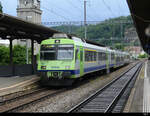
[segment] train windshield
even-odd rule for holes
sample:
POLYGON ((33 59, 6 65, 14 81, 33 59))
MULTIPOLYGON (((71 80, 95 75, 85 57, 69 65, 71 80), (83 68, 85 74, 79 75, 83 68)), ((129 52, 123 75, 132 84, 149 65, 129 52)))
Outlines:
POLYGON ((72 60, 73 59, 73 55, 74 51, 73 45, 59 45, 58 47, 58 51, 57 60, 72 60))
POLYGON ((56 47, 53 45, 42 45, 41 48, 41 54, 40 52, 41 56, 40 54, 41 60, 55 60, 56 58, 56 47))
POLYGON ((73 45, 42 45, 41 48, 41 53, 40 57, 41 55, 41 60, 72 60, 73 58, 74 49, 73 45))

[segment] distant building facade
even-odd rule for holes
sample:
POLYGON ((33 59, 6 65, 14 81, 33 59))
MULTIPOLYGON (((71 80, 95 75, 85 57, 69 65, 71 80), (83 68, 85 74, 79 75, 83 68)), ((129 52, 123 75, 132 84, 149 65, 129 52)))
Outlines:
MULTIPOLYGON (((23 19, 27 21, 29 21, 36 24, 41 24, 42 9, 41 11, 40 7, 41 3, 40 0, 17 0, 18 4, 17 2, 18 6, 17 4, 17 15, 18 17, 23 19)), ((15 40, 13 41, 13 45, 19 44, 20 45, 25 46, 27 45, 29 49, 31 46, 31 41, 29 37, 29 39, 27 38, 29 40, 22 40, 24 39, 19 40, 15 40)), ((39 45, 37 42, 34 42, 34 47, 35 45, 34 51, 35 55, 38 53, 39 45)))
POLYGON ((127 46, 129 47, 125 47, 125 51, 127 51, 135 57, 138 57, 140 53, 141 54, 143 51, 142 47, 134 46, 127 46))
POLYGON ((139 38, 137 34, 136 29, 134 27, 130 27, 132 28, 127 28, 129 29, 125 30, 124 37, 125 35, 124 39, 126 42, 127 43, 136 43, 137 45, 135 46, 140 46, 140 43, 139 38))
POLYGON ((40 9, 40 0, 18 0, 17 13, 17 15, 18 17, 28 21, 30 21, 34 23, 41 23, 41 19, 42 11, 40 9))
POLYGON ((2 40, 0 37, 0 46, 4 46, 9 47, 10 42, 8 41, 10 40, 2 40))

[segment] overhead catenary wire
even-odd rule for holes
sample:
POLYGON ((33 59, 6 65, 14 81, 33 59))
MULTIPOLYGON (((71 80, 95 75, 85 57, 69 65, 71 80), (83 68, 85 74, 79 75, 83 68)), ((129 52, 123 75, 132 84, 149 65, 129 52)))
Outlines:
POLYGON ((117 2, 118 8, 120 15, 121 16, 123 16, 124 13, 121 6, 121 2, 117 2), (122 15, 121 13, 122 11, 122 15))
POLYGON ((59 11, 63 12, 69 16, 72 16, 77 17, 82 16, 78 14, 78 16, 73 14, 75 12, 71 12, 71 10, 66 9, 59 7, 53 2, 50 3, 48 0, 47 1, 48 4, 53 4, 51 5, 55 6, 55 9, 56 7, 59 11))
POLYGON ((111 10, 110 6, 108 6, 106 2, 104 1, 106 0, 102 0, 103 3, 113 16, 115 16, 114 12, 111 10))
POLYGON ((47 8, 43 6, 41 6, 41 7, 50 12, 57 16, 58 16, 66 20, 70 21, 71 20, 65 17, 66 16, 61 15, 54 11, 47 8))
MULTIPOLYGON (((80 12, 80 13, 84 12, 83 11, 82 7, 77 6, 71 2, 71 0, 66 1, 74 8, 80 12)), ((90 18, 90 20, 93 20, 93 17, 88 14, 87 13, 87 18, 90 18)), ((83 4, 79 5, 82 6, 84 5, 84 2, 83 0, 83 4)), ((83 15, 81 15, 81 16, 82 16, 83 15)))
MULTIPOLYGON (((90 5, 89 7, 90 7, 91 10, 90 11, 93 11, 97 18, 98 17, 98 19, 101 19, 101 16, 105 15, 106 16, 105 12, 103 15, 101 15, 101 12, 99 14, 97 13, 99 10, 98 9, 95 9, 95 7, 93 7, 94 5, 90 5), (100 15, 101 15, 101 16, 100 15)), ((97 19, 95 20, 96 21, 97 19)))

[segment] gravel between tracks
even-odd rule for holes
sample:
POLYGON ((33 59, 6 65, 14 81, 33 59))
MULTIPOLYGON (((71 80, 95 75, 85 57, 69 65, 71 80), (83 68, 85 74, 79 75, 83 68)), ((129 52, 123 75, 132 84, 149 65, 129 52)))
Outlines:
POLYGON ((17 111, 20 112, 66 112, 80 102, 86 98, 97 90, 102 87, 115 78, 125 71, 127 68, 131 66, 131 64, 118 70, 109 74, 110 75, 104 75, 99 77, 94 80, 92 80, 88 83, 82 85, 73 89, 62 93, 56 96, 39 103, 34 106, 31 106, 21 111, 17 111))

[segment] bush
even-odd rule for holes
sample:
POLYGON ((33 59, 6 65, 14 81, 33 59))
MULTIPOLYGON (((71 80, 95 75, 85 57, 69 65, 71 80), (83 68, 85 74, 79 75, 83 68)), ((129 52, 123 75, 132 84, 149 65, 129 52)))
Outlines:
POLYGON ((0 46, 0 65, 5 65, 9 64, 9 48, 4 46, 0 46))
POLYGON ((137 57, 140 58, 148 58, 148 55, 146 54, 141 54, 137 57))
MULTIPOLYGON (((26 64, 26 46, 15 45, 13 48, 13 64, 26 64)), ((1 61, 0 59, 0 65, 8 65, 9 63, 9 47, 1 46, 0 47, 0 57, 1 61)), ((31 62, 31 49, 29 49, 29 62, 31 62)))

